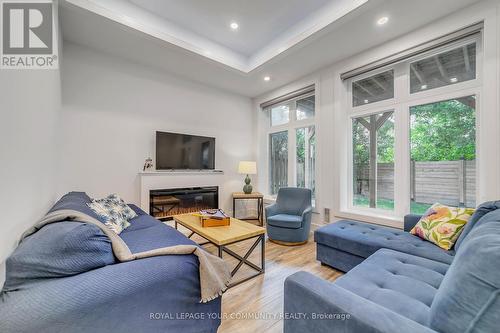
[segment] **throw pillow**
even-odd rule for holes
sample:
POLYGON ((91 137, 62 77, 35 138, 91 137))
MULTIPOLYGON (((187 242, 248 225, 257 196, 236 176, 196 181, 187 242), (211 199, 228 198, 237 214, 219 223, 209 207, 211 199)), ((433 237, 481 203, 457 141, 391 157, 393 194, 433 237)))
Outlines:
POLYGON ((105 202, 112 205, 116 208, 120 210, 120 211, 127 220, 137 217, 137 215, 134 210, 129 207, 126 203, 118 194, 114 193, 109 195, 104 199, 101 199, 101 201, 105 202))
POLYGON ((103 219, 103 223, 109 227, 113 231, 119 234, 125 229, 130 226, 129 220, 137 216, 137 214, 116 194, 111 194, 105 198, 94 200, 90 203, 88 205, 99 217, 103 219))
POLYGON ((410 232, 411 234, 416 235, 423 239, 431 242, 446 250, 450 250, 455 243, 467 222, 474 212, 474 209, 469 208, 450 207, 437 203, 430 207, 415 226, 410 232))

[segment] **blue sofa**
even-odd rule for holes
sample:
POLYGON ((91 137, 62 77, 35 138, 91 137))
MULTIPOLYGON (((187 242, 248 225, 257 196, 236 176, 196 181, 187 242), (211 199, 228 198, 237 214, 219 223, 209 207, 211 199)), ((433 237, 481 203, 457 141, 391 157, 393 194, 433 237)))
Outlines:
MULTIPOLYGON (((6 261, 6 280, 0 295, 0 332, 153 332, 188 332, 197 333, 216 332, 220 324, 221 298, 205 303, 200 303, 199 264, 195 255, 177 255, 153 257, 121 263, 114 258, 109 239, 95 226, 75 221, 65 221, 47 225, 23 241, 6 261)), ((194 243, 176 230, 156 220, 135 206, 130 205, 139 215, 131 221, 131 226, 122 232, 120 236, 133 253, 167 246, 194 243)), ((73 192, 64 196, 53 208, 77 209, 91 215, 95 214, 85 205, 91 200, 85 193, 73 192)))
MULTIPOLYGON (((316 233, 315 238, 318 243, 318 258, 324 263, 348 272, 333 283, 328 282, 306 272, 298 272, 285 280, 285 312, 284 333, 313 332, 436 332, 447 333, 470 332, 499 332, 500 322, 500 201, 483 203, 470 219, 456 243, 453 251, 444 251, 434 245, 400 230, 351 221, 341 221, 320 229, 316 233)), ((408 216, 405 220, 405 230, 409 230, 418 220, 418 216, 408 216)))

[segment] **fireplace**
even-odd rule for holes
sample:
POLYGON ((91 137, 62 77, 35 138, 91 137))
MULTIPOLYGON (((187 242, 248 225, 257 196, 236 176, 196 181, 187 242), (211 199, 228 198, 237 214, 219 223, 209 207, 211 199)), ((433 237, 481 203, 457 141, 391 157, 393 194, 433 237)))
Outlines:
POLYGON ((201 187, 179 188, 172 189, 150 190, 149 201, 149 213, 156 218, 162 220, 169 220, 175 215, 199 211, 203 209, 209 209, 218 208, 218 186, 213 186, 211 187, 201 187))

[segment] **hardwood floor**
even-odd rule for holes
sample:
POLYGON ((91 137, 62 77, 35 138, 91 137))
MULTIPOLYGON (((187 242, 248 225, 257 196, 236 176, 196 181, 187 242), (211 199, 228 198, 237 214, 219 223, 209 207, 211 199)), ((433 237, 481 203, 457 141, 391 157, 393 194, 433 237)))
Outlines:
MULTIPOLYGON (((343 274, 327 266, 323 266, 315 259, 316 249, 311 235, 309 242, 301 246, 291 247, 279 245, 266 240, 266 273, 229 289, 223 296, 222 312, 224 317, 218 333, 275 333, 282 332, 283 326, 280 316, 283 310, 283 296, 284 280, 290 275, 298 271, 307 271, 327 280, 333 281, 343 274), (255 318, 244 319, 249 316, 259 316, 255 318)), ((228 247, 243 256, 254 240, 249 240, 228 247)), ((255 271, 244 265, 233 279, 238 279, 250 275, 255 271)), ((260 247, 258 247, 250 257, 250 261, 260 264, 260 247)), ((224 258, 233 267, 237 264, 237 260, 225 254, 224 258)), ((206 244, 205 248, 212 253, 216 254, 215 247, 206 244)), ((194 236, 193 240, 202 241, 194 236)), ((181 228, 180 231, 187 231, 181 228)))

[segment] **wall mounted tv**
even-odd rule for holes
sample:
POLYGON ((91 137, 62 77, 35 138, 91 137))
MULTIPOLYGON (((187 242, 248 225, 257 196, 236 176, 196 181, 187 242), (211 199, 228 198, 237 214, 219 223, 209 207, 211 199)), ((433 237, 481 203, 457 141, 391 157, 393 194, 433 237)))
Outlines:
POLYGON ((215 138, 174 133, 162 132, 156 131, 156 170, 198 170, 215 169, 215 138))

